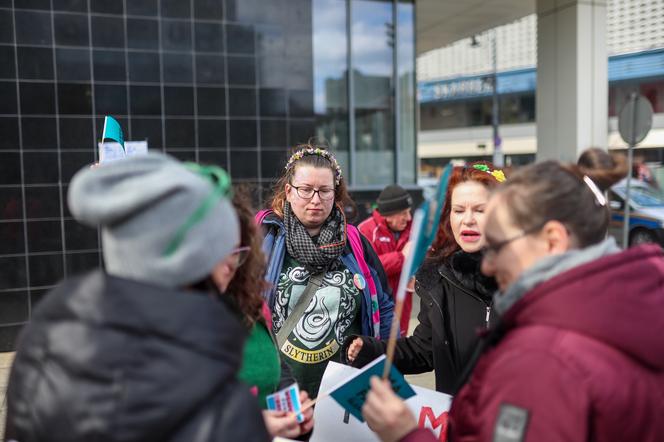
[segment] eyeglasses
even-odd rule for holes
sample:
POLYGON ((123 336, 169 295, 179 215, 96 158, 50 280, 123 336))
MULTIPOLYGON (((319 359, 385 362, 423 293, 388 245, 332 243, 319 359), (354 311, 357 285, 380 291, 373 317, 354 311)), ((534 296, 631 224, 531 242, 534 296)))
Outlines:
POLYGON ((244 247, 239 247, 232 250, 228 257, 233 260, 233 264, 237 269, 241 266, 246 262, 250 252, 251 248, 248 246, 242 246, 244 247))
POLYGON ((298 187, 291 184, 291 185, 296 191, 299 197, 303 199, 312 199, 317 192, 320 199, 323 200, 330 200, 334 198, 335 190, 332 188, 325 188, 315 189, 311 187, 305 186, 300 186, 298 187))
POLYGON ((512 242, 541 230, 542 226, 538 225, 538 226, 525 230, 519 234, 507 239, 492 245, 488 244, 481 248, 480 252, 481 252, 483 259, 492 259, 496 257, 505 246, 512 242))

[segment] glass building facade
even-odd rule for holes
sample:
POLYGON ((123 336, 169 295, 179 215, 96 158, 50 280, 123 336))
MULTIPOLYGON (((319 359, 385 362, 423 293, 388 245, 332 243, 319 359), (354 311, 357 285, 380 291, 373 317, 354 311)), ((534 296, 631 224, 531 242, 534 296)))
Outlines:
POLYGON ((162 150, 180 159, 219 164, 230 172, 235 182, 255 186, 258 204, 285 162, 290 146, 315 138, 328 143, 339 156, 357 200, 396 180, 404 185, 415 184, 415 103, 414 6, 412 2, 349 0, 0 0, 0 352, 13 348, 15 337, 37 303, 59 280, 101 265, 99 232, 77 224, 68 212, 66 198, 69 181, 77 170, 97 160, 96 144, 101 135, 103 115, 112 115, 121 123, 127 140, 147 140, 150 149, 162 150))
POLYGON ((395 182, 405 185, 415 184, 416 103, 415 88, 414 5, 413 1, 341 0, 313 0, 314 107, 316 122, 316 137, 327 141, 337 153, 353 189, 376 189, 395 182))

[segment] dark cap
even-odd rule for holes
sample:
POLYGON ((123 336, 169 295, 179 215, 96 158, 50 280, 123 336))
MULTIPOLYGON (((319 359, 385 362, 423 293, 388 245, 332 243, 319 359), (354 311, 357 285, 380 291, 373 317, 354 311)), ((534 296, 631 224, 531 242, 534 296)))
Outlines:
POLYGON ((412 207, 412 198, 405 189, 398 185, 389 185, 381 192, 377 200, 377 209, 380 214, 385 216, 399 212, 412 207))

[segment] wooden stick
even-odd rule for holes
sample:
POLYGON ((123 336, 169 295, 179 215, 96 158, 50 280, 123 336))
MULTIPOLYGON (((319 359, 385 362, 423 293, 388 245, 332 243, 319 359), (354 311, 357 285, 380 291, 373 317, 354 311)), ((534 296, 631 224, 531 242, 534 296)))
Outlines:
POLYGON ((387 344, 386 359, 382 378, 383 380, 387 379, 389 373, 392 365, 395 351, 396 341, 398 338, 399 326, 403 308, 404 297, 402 296, 397 298, 396 306, 394 310, 393 319, 389 339, 387 344))
POLYGON ((300 411, 301 413, 305 411, 314 406, 317 402, 317 401, 325 398, 330 395, 327 391, 326 393, 323 393, 319 394, 317 398, 312 399, 304 405, 303 405, 301 410, 300 411))

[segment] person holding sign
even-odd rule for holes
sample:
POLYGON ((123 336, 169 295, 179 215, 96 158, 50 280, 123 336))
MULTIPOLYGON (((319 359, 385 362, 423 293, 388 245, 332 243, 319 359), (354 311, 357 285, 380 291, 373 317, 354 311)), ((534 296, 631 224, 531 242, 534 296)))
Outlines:
POLYGON ((237 259, 236 246, 241 241, 237 217, 228 198, 231 180, 221 168, 185 165, 164 154, 150 153, 78 172, 69 184, 68 205, 75 219, 89 226, 100 226, 103 247, 104 269, 96 269, 85 275, 64 280, 45 297, 22 332, 8 386, 7 438, 26 442, 52 440, 81 441, 101 440, 202 441, 232 440, 264 442, 270 440, 258 406, 245 385, 237 380, 246 333, 227 297, 219 296, 212 283, 227 261, 237 259))
POLYGON ((268 257, 266 278, 271 287, 264 295, 271 309, 274 332, 277 336, 277 343, 301 388, 316 397, 327 362, 340 360, 340 346, 349 335, 364 334, 385 339, 389 336, 393 307, 386 278, 380 262, 367 240, 353 226, 346 224, 342 203, 348 198, 346 184, 337 161, 328 150, 312 145, 302 145, 293 153, 275 187, 269 210, 259 213, 256 218, 266 232, 262 248, 268 257))
MULTIPOLYGON (((614 440, 654 442, 664 440, 664 422, 661 418, 664 387, 664 254, 659 246, 644 245, 621 251, 611 237, 606 237, 610 214, 604 192, 611 183, 606 170, 590 169, 550 161, 523 168, 513 174, 508 182, 493 195, 486 209, 486 239, 482 271, 497 278, 499 290, 493 298, 501 321, 482 339, 474 371, 453 401, 450 413, 450 436, 452 440, 567 441, 601 441, 614 440)), ((387 408, 381 408, 384 413, 372 421, 371 425, 380 427, 396 416, 387 408)), ((434 441, 433 436, 405 437, 409 441, 434 441)))
MULTIPOLYGON (((416 274, 416 293, 421 299, 420 304, 419 323, 412 336, 397 340, 393 364, 404 374, 414 374, 435 370, 436 390, 449 394, 453 393, 458 380, 472 353, 478 329, 487 328, 495 321, 491 311, 492 295, 496 287, 495 279, 483 276, 480 271, 481 249, 486 243, 484 234, 485 210, 491 190, 505 179, 503 172, 495 169, 490 163, 476 163, 463 167, 455 167, 450 177, 437 235, 426 260, 416 274)), ((361 367, 386 351, 386 342, 367 336, 361 336, 350 340, 344 345, 348 363, 361 367)))
MULTIPOLYGON (((263 410, 263 415, 267 429, 272 437, 294 438, 311 431, 313 424, 313 409, 303 413, 303 422, 298 422, 296 414, 266 409, 266 397, 292 384, 294 380, 287 365, 282 362, 271 331, 271 315, 261 295, 267 284, 264 279, 265 267, 265 257, 261 250, 261 241, 254 220, 253 212, 248 202, 248 197, 241 192, 235 191, 232 202, 239 219, 241 232, 239 244, 228 257, 221 268, 213 276, 216 291, 222 296, 226 296, 239 312, 249 335, 244 347, 242 364, 238 375, 239 379, 246 383, 257 396, 259 405, 263 410)), ((309 400, 307 392, 300 391, 300 402, 305 403, 309 400)))
POLYGON ((590 169, 549 161, 520 169, 492 197, 487 208, 487 244, 482 265, 483 272, 496 277, 500 290, 495 296, 496 311, 501 315, 500 325, 483 340, 484 351, 469 381, 456 397, 450 410, 454 440, 509 440, 504 436, 511 433, 513 440, 582 441, 609 440, 664 441, 664 422, 661 418, 664 387, 664 254, 659 246, 641 246, 621 252, 613 238, 606 236, 611 214, 604 193, 611 184, 612 169, 590 169))

